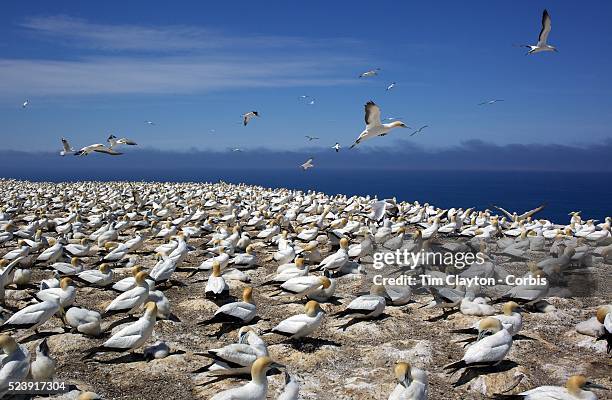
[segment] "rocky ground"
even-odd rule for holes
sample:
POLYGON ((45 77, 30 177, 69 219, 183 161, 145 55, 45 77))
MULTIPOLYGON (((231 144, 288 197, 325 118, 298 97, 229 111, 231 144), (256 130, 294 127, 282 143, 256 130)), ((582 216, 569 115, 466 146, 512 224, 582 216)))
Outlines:
MULTIPOLYGON (((370 285, 369 276, 351 275, 340 278, 337 291, 338 301, 322 305, 329 312, 319 330, 308 340, 292 343, 274 335, 264 337, 273 358, 288 366, 301 382, 301 398, 309 399, 385 399, 394 386, 393 365, 398 360, 405 360, 429 372, 430 400, 480 399, 515 386, 511 393, 546 384, 563 385, 567 376, 578 373, 587 375, 595 382, 612 387, 612 364, 605 352, 605 344, 575 332, 575 324, 593 316, 597 306, 610 302, 612 267, 597 261, 591 271, 594 275, 592 281, 600 283, 591 296, 582 298, 548 298, 558 310, 550 314, 525 314, 523 334, 530 339, 515 341, 506 361, 498 368, 457 387, 453 385, 460 377, 460 373, 450 376, 441 371, 443 366, 462 357, 463 348, 452 341, 463 338, 449 330, 470 326, 478 319, 457 313, 432 323, 426 320, 441 315, 441 310, 420 307, 432 300, 427 294, 414 295, 414 303, 399 307, 388 306, 385 312, 389 317, 379 321, 358 323, 343 331, 337 328, 343 322, 330 316, 349 302, 357 292, 370 285)), ((201 326, 196 323, 212 316, 217 306, 203 296, 207 273, 202 272, 190 278, 187 272, 178 272, 176 276, 185 286, 174 286, 165 291, 180 322, 166 320, 158 321, 151 342, 164 339, 176 353, 162 360, 142 361, 141 353, 101 355, 95 361, 83 362, 80 358, 86 350, 103 341, 63 332, 58 319, 51 320, 41 330, 47 334, 51 353, 58 363, 58 379, 67 381, 79 388, 95 391, 106 399, 207 399, 217 391, 245 383, 231 379, 203 386, 209 377, 191 372, 207 364, 208 360, 192 353, 222 346, 237 340, 235 331, 218 339, 210 336, 218 326, 201 326)), ((262 266, 250 272, 259 314, 268 320, 257 323, 258 328, 265 329, 294 314, 302 312, 303 304, 289 304, 287 300, 271 300, 258 285, 277 268, 274 261, 264 261, 262 266)), ((117 295, 113 292, 81 287, 78 292, 76 304, 90 309, 101 310, 117 295)), ((192 239, 189 243, 199 249, 190 253, 182 267, 197 266, 205 257, 202 239, 192 239)), ((269 398, 275 398, 283 384, 282 376, 270 376, 269 398)), ((136 263, 148 268, 155 264, 152 254, 137 255, 136 263)), ((9 302, 15 305, 26 304, 19 292, 8 290, 9 302)), ((523 274, 527 269, 525 262, 505 264, 523 274)), ((244 284, 232 283, 231 293, 238 297, 244 284)), ((50 276, 50 271, 36 271, 33 281, 50 276)), ((127 268, 116 269, 117 279, 130 273, 127 268)), ((260 259, 269 260, 272 253, 259 250, 260 259)), ((27 343, 33 355, 38 339, 27 343)), ((533 259, 542 259, 545 253, 531 253, 533 259)), ((31 332, 19 332, 18 339, 25 339, 31 332)), ((147 245, 152 249, 160 243, 155 241, 147 245)), ((58 398, 74 398, 74 392, 58 398)))

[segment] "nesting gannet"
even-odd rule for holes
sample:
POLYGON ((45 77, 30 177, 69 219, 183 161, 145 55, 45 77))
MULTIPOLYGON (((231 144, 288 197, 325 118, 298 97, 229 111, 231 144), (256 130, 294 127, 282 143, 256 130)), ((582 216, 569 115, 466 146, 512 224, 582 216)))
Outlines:
POLYGON ((75 151, 73 147, 69 144, 68 140, 62 137, 61 140, 63 149, 60 153, 61 156, 65 156, 67 154, 73 154, 75 151))
POLYGON ((256 111, 250 111, 252 112, 248 112, 242 115, 243 119, 243 125, 246 126, 250 120, 254 117, 259 117, 259 113, 256 111))
POLYGON ((132 146, 137 145, 137 143, 129 139, 124 137, 122 138, 118 138, 112 134, 107 138, 107 142, 109 143, 109 148, 112 149, 118 145, 128 145, 132 146))
POLYGON ((79 281, 84 282, 93 286, 101 287, 105 287, 113 283, 113 278, 114 274, 112 270, 108 264, 104 263, 99 266, 97 270, 95 269, 83 271, 78 274, 75 279, 79 281))
POLYGON ((45 381, 52 380, 55 374, 56 366, 55 360, 49 356, 49 348, 47 342, 47 338, 44 338, 38 345, 36 348, 36 359, 31 363, 30 370, 32 378, 36 381, 45 381))
POLYGON ((9 382, 17 382, 24 381, 28 374, 30 367, 30 356, 29 352, 25 346, 19 345, 11 336, 5 335, 0 335, 0 348, 6 356, 0 357, 0 397, 4 397, 9 388, 9 382))
POLYGON ((114 314, 124 312, 132 313, 146 301, 149 293, 150 288, 149 283, 145 280, 150 276, 144 271, 138 272, 135 277, 135 287, 127 291, 122 293, 113 300, 106 308, 103 317, 114 314))
POLYGON ((218 261, 214 260, 213 262, 211 275, 210 275, 205 288, 205 297, 210 297, 208 296, 215 297, 226 296, 229 292, 229 287, 221 274, 221 267, 218 261))
POLYGON ((97 152, 112 155, 121 155, 122 153, 116 151, 103 145, 99 143, 97 144, 93 144, 82 148, 74 153, 75 156, 86 156, 93 152, 97 152))
POLYGON ((309 300, 305 306, 305 313, 292 316, 282 321, 266 333, 274 333, 288 337, 292 339, 297 339, 308 336, 320 326, 325 312, 321 308, 318 302, 314 300, 309 300))
POLYGON ((14 314, 0 326, 0 332, 11 329, 31 329, 37 332, 38 327, 39 327, 49 320, 52 316, 58 312, 62 312, 60 304, 60 298, 56 296, 48 296, 50 297, 42 302, 30 305, 23 308, 14 314))
POLYGON ((98 353, 105 352, 122 352, 136 349, 142 346, 148 340, 152 333, 155 325, 157 312, 157 305, 153 302, 148 302, 145 307, 145 312, 138 320, 126 326, 117 332, 100 346, 88 350, 83 359, 90 358, 98 353))
POLYGON ((494 399, 504 400, 505 399, 510 400, 514 399, 533 400, 597 400, 597 396, 589 390, 594 389, 610 390, 601 385, 590 382, 584 375, 575 375, 568 378, 565 387, 553 386, 542 386, 514 395, 495 395, 494 399))
POLYGON ((602 306, 597 309, 596 317, 598 322, 603 325, 604 331, 603 335, 597 338, 597 340, 606 340, 607 344, 607 353, 612 353, 612 306, 602 306))
MULTIPOLYGON (((522 328, 522 316, 520 312, 523 309, 515 302, 511 301, 504 304, 502 308, 502 314, 492 316, 492 318, 498 319, 502 324, 503 328, 507 330, 510 335, 515 336, 522 328)), ((482 326, 487 327, 486 324, 482 325, 480 324, 484 319, 475 324, 472 328, 459 329, 450 331, 453 333, 463 333, 476 334, 480 335, 482 326)))
POLYGON ((65 318, 66 324, 78 332, 85 335, 97 337, 101 332, 101 316, 98 312, 77 307, 72 307, 66 311, 65 318))
POLYGON ((373 77, 377 75, 378 75, 378 71, 380 71, 380 68, 374 68, 376 69, 369 70, 360 74, 359 77, 360 78, 364 78, 373 77))
POLYGON ((50 300, 54 298, 59 298, 60 302, 60 306, 63 308, 67 308, 73 304, 75 300, 76 296, 76 288, 72 279, 67 277, 62 279, 61 279, 59 288, 50 288, 41 290, 33 295, 37 300, 41 301, 45 301, 50 300))
POLYGON ((398 127, 407 128, 407 127, 402 121, 396 121, 389 123, 381 124, 380 109, 373 101, 369 101, 365 106, 365 116, 366 128, 359 136, 350 148, 354 148, 358 144, 365 140, 378 136, 385 136, 393 129, 398 127))
POLYGON ((266 356, 262 357, 259 357, 253 364, 251 368, 251 381, 247 384, 243 386, 226 390, 216 394, 209 400, 265 400, 266 398, 268 386, 266 374, 268 370, 285 368, 283 365, 276 363, 266 356))
POLYGON ((242 295, 242 301, 233 302, 225 304, 218 308, 213 317, 198 324, 205 325, 219 323, 230 325, 242 325, 247 324, 253 320, 256 316, 257 312, 256 306, 253 300, 251 287, 244 287, 242 295))
POLYGON ((299 166, 305 171, 309 169, 314 167, 313 160, 313 158, 311 157, 304 163, 299 166))
POLYGON ((345 329, 354 324, 362 320, 376 318, 382 315, 386 305, 385 292, 384 286, 380 285, 372 285, 370 289, 370 294, 360 296, 352 300, 344 310, 334 314, 334 316, 352 318, 347 322, 341 327, 345 329))
POLYGON ((411 137, 419 133, 426 128, 430 127, 428 125, 424 125, 422 126, 410 134, 411 137))
POLYGON ((537 45, 523 45, 520 47, 526 47, 530 49, 527 54, 532 54, 545 51, 557 51, 556 48, 547 44, 547 40, 551 29, 551 19, 549 13, 545 8, 542 15, 542 28, 539 35, 537 45))
POLYGON ((482 102, 477 105, 481 106, 484 105, 488 105, 493 104, 497 102, 502 102, 505 100, 501 99, 492 99, 494 100, 490 100, 482 102))
POLYGON ((166 342, 160 340, 156 342, 152 345, 144 349, 143 353, 145 360, 150 361, 154 359, 161 359, 167 357, 170 353, 170 348, 166 342))
POLYGON ((348 248, 348 239, 342 238, 339 243, 341 247, 335 252, 328 256, 319 263, 318 268, 333 271, 341 270, 349 261, 348 248))
POLYGON ((300 387, 299 383, 296 379, 295 376, 291 375, 285 370, 284 373, 284 386, 282 391, 277 398, 277 400, 299 400, 299 391, 300 387))
POLYGON ((479 325, 480 333, 477 341, 468 348, 463 356, 462 360, 446 365, 443 369, 455 372, 460 369, 465 368, 489 366, 497 364, 503 360, 510 349, 513 341, 511 336, 507 330, 503 328, 501 321, 495 318, 489 317, 482 320, 479 325))
POLYGON ((412 366, 406 362, 399 361, 395 364, 394 371, 398 383, 389 396, 388 400, 426 400, 428 395, 428 384, 427 373, 423 370, 412 366))
POLYGON ((308 140, 309 141, 317 140, 320 138, 318 137, 311 136, 309 135, 305 135, 305 136, 308 140))
POLYGON ((301 276, 292 278, 283 283, 280 287, 281 292, 274 295, 289 295, 294 298, 302 298, 321 293, 321 291, 329 288, 332 284, 331 280, 325 276, 317 276, 309 275, 307 276, 301 276))
POLYGON ((334 145, 333 147, 332 145, 332 149, 335 149, 336 152, 339 152, 340 148, 340 145, 337 141, 334 145))

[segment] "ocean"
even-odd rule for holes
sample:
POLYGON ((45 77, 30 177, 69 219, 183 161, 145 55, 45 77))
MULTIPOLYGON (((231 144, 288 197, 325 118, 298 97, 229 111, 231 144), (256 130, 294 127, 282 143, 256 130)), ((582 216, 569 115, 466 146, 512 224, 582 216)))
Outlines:
POLYGON ((40 169, 21 172, 13 170, 5 177, 38 181, 123 180, 215 182, 221 180, 228 182, 254 184, 262 186, 321 191, 330 194, 367 195, 383 198, 395 197, 399 200, 426 202, 442 208, 458 207, 483 209, 498 205, 510 211, 524 212, 546 202, 546 208, 537 216, 565 224, 569 222, 568 212, 581 210, 583 219, 596 219, 603 221, 606 216, 612 216, 612 173, 560 172, 523 172, 439 171, 376 170, 325 169, 315 168, 305 172, 297 168, 289 169, 196 169, 192 168, 162 169, 142 166, 124 172, 116 170, 105 173, 98 170, 64 170, 59 173, 53 169, 40 169))

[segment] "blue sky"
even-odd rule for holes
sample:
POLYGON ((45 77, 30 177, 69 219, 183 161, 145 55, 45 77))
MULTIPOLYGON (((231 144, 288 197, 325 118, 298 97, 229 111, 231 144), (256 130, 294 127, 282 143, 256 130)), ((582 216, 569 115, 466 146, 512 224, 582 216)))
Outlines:
MULTIPOLYGON (((57 150, 60 136, 68 137, 75 147, 104 141, 109 132, 136 140, 143 148, 221 150, 232 147, 296 150, 308 147, 303 135, 321 136, 319 145, 350 144, 363 128, 363 104, 371 99, 381 105, 383 116, 402 117, 409 126, 431 125, 429 129, 409 140, 424 148, 449 147, 474 139, 501 145, 513 143, 548 143, 574 145, 600 143, 611 137, 612 115, 612 25, 612 2, 592 1, 587 4, 571 1, 458 2, 454 1, 405 2, 396 1, 364 2, 200 2, 125 2, 30 1, 5 3, 0 17, 0 135, 4 150, 57 150), (543 8, 548 8, 553 20, 549 43, 557 46, 560 52, 525 56, 525 50, 512 45, 536 42, 543 8), (244 128, 240 123, 240 114, 257 109, 262 116, 244 128), (380 75, 370 79, 357 79, 360 72, 377 67, 381 68, 380 75), (299 95, 310 95, 316 99, 314 106, 300 102, 299 95), (502 103, 478 107, 479 102, 495 98, 506 100, 502 103), (394 80, 397 87, 386 93, 385 87, 394 80), (26 98, 31 102, 25 110, 19 106, 26 98), (154 120, 156 126, 145 125, 144 120, 154 120)), ((363 149, 376 146, 399 146, 411 131, 399 130, 386 137, 364 143, 363 149)))

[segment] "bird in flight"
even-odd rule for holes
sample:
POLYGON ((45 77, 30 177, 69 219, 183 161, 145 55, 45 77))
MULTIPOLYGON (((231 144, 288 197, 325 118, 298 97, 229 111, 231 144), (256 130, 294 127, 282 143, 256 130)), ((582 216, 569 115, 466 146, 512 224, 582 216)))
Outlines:
POLYGON ((299 166, 305 171, 309 169, 314 167, 314 166, 313 162, 312 164, 313 158, 311 157, 304 163, 299 166))
POLYGON ((363 132, 359 136, 350 148, 354 148, 358 144, 367 139, 378 136, 386 136, 392 129, 400 127, 405 128, 409 128, 401 121, 394 121, 390 123, 382 124, 380 116, 380 109, 374 102, 370 101, 365 106, 365 118, 366 126, 363 132))
POLYGON ((396 86, 396 82, 393 82, 391 83, 387 86, 386 91, 388 91, 392 89, 396 86))
POLYGON ((305 137, 310 141, 317 140, 320 138, 318 137, 317 137, 306 135, 305 137))
POLYGON ((300 99, 305 101, 307 105, 314 105, 316 100, 314 97, 307 95, 302 95, 301 94, 300 99))
POLYGON ((380 68, 376 68, 362 73, 359 76, 359 78, 364 78, 373 77, 378 75, 378 71, 380 71, 380 68))
POLYGON ((137 145, 137 143, 127 138, 118 138, 112 134, 107 138, 107 142, 110 144, 109 148, 112 149, 118 145, 137 145))
POLYGON ((73 154, 76 156, 86 156, 93 152, 97 152, 112 155, 121 155, 122 153, 116 151, 111 148, 109 148, 102 144, 98 143, 99 144, 93 144, 82 148, 78 151, 73 154))
POLYGON ((488 105, 493 104, 497 102, 502 102, 505 100, 501 99, 492 99, 494 100, 485 101, 478 104, 479 106, 484 105, 488 105))
POLYGON ((252 112, 248 112, 242 115, 243 119, 243 125, 246 126, 250 120, 254 117, 259 117, 259 115, 257 111, 250 111, 252 112))
POLYGON ((525 47, 530 49, 527 54, 534 54, 540 52, 549 51, 553 51, 557 52, 557 49, 553 46, 547 44, 548 36, 551 30, 551 18, 547 10, 545 9, 542 16, 542 27, 539 35, 537 45, 523 45, 520 47, 525 47))
POLYGON ((69 143, 68 140, 62 137, 61 140, 63 148, 63 149, 60 153, 61 156, 65 156, 67 154, 72 154, 74 153, 74 149, 72 147, 69 143))
POLYGON ((242 152, 242 149, 240 148, 231 148, 230 150, 233 152, 242 152))
POLYGON ((337 141, 333 147, 332 145, 333 150, 334 148, 336 152, 339 152, 340 148, 340 145, 337 141))
POLYGON ((428 127, 428 125, 425 125, 421 127, 415 131, 410 135, 411 137, 419 133, 424 129, 428 127))
POLYGON ((155 125, 155 123, 153 121, 147 120, 143 122, 147 123, 145 124, 151 125, 155 125))
POLYGON ((26 108, 29 104, 29 100, 25 100, 22 104, 22 108, 26 108))

